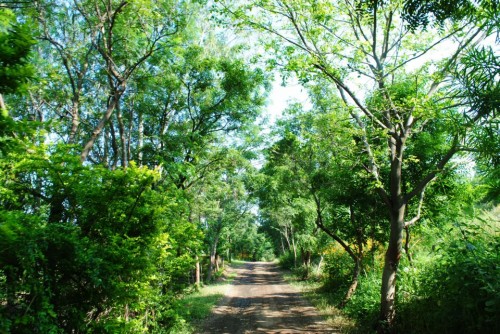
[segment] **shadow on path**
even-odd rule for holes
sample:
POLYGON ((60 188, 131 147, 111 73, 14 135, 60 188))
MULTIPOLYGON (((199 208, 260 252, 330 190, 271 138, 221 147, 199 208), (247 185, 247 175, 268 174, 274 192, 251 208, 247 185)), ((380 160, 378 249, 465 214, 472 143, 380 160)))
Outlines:
POLYGON ((211 315, 199 332, 209 334, 266 333, 337 333, 332 329, 327 327, 315 308, 305 301, 295 289, 284 281, 281 273, 276 264, 265 262, 255 262, 236 269, 237 275, 232 285, 228 286, 225 296, 218 306, 213 310, 211 315))

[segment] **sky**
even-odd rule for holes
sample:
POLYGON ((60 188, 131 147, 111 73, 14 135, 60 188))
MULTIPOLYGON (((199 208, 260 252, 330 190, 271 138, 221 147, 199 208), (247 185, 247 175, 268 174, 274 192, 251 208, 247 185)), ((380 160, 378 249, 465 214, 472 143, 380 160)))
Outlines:
POLYGON ((295 80, 291 79, 286 83, 286 87, 282 86, 282 81, 277 73, 269 96, 269 103, 267 107, 267 115, 269 118, 269 126, 272 126, 282 115, 287 106, 292 102, 298 102, 306 105, 310 105, 309 98, 305 89, 295 80))

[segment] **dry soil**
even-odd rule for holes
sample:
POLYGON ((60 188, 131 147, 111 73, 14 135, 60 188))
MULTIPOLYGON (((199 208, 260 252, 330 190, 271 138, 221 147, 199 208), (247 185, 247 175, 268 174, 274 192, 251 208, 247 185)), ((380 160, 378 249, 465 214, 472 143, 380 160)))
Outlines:
POLYGON ((295 288, 285 282, 281 273, 276 264, 267 262, 254 262, 235 269, 237 275, 232 284, 227 287, 224 298, 214 309, 211 314, 198 333, 215 334, 264 333, 335 333, 335 331, 328 327, 316 309, 303 299, 295 288))

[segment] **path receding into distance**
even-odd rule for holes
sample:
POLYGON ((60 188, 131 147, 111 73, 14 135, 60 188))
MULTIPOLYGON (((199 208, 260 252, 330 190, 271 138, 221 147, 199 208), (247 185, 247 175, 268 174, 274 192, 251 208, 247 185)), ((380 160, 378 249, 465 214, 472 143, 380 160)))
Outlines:
POLYGON ((204 324, 199 333, 210 334, 267 333, 273 334, 280 333, 338 333, 327 326, 317 310, 301 297, 299 292, 293 287, 285 282, 276 264, 267 262, 245 263, 242 267, 233 269, 237 275, 232 284, 227 287, 224 297, 204 324))

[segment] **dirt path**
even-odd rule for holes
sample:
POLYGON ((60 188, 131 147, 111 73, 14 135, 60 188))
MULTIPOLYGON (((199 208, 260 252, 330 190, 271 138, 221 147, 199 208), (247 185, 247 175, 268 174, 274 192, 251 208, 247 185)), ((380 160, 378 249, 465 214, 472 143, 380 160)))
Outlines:
POLYGON ((199 333, 213 334, 266 333, 336 333, 332 329, 328 328, 314 307, 307 303, 293 287, 285 282, 275 263, 256 262, 254 263, 246 263, 243 267, 234 269, 237 275, 232 285, 228 286, 223 299, 215 309, 199 333))

